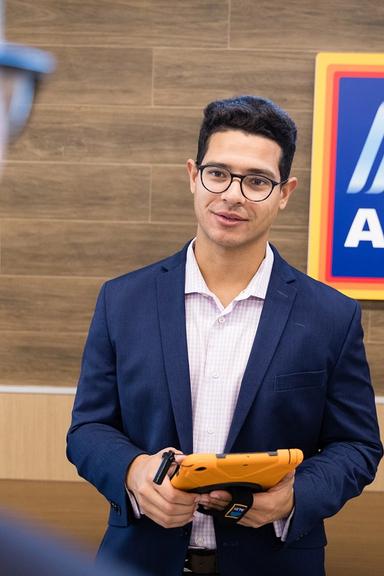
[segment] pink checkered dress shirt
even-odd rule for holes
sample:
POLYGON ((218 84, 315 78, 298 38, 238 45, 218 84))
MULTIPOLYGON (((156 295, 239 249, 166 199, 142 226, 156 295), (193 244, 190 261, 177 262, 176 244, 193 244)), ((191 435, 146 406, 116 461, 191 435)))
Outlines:
MULTIPOLYGON (((241 384, 259 322, 269 282, 274 259, 272 249, 267 245, 266 256, 258 270, 245 289, 225 308, 216 296, 208 288, 201 273, 194 255, 193 240, 187 250, 185 290, 186 326, 191 387, 193 422, 193 452, 198 453, 223 453, 235 409, 241 384)), ((216 544, 212 518, 198 512, 193 522, 190 546, 216 549, 216 544)), ((285 537, 285 521, 274 522, 276 536, 285 537)))

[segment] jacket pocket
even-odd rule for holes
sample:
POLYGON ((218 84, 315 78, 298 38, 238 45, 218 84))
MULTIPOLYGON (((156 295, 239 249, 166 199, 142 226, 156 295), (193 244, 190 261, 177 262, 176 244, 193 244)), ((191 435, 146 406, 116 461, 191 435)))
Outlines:
POLYGON ((276 376, 275 380, 274 389, 276 391, 285 391, 318 387, 324 386, 326 381, 326 373, 324 369, 320 371, 313 371, 285 374, 276 376))

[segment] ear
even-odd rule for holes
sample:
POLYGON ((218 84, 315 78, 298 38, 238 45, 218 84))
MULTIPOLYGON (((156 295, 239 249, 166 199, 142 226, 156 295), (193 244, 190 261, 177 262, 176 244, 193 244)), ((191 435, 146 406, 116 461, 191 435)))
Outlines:
POLYGON ((284 210, 287 205, 291 195, 297 187, 298 181, 296 177, 290 177, 286 183, 281 186, 280 199, 279 204, 279 208, 280 210, 284 210))
POLYGON ((190 189, 192 193, 193 194, 194 194, 196 187, 196 181, 198 174, 198 169, 194 160, 190 159, 189 159, 186 164, 187 170, 189 176, 190 184, 190 189))

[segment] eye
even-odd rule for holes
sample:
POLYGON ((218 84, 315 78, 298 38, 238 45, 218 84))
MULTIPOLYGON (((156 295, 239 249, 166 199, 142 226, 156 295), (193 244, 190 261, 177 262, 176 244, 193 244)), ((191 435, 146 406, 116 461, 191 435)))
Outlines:
POLYGON ((207 174, 210 178, 220 179, 224 179, 228 178, 228 173, 224 170, 218 167, 207 167, 205 170, 207 174))
POLYGON ((267 187, 271 185, 271 183, 267 178, 257 175, 248 175, 246 179, 246 183, 253 188, 263 188, 267 186, 267 187))

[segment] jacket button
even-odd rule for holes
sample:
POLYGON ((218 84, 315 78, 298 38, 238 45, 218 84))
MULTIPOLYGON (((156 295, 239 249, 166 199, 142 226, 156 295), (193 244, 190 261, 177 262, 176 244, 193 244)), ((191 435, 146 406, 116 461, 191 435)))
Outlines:
POLYGON ((120 514, 121 510, 119 505, 113 501, 111 501, 110 504, 113 511, 119 514, 120 514))

